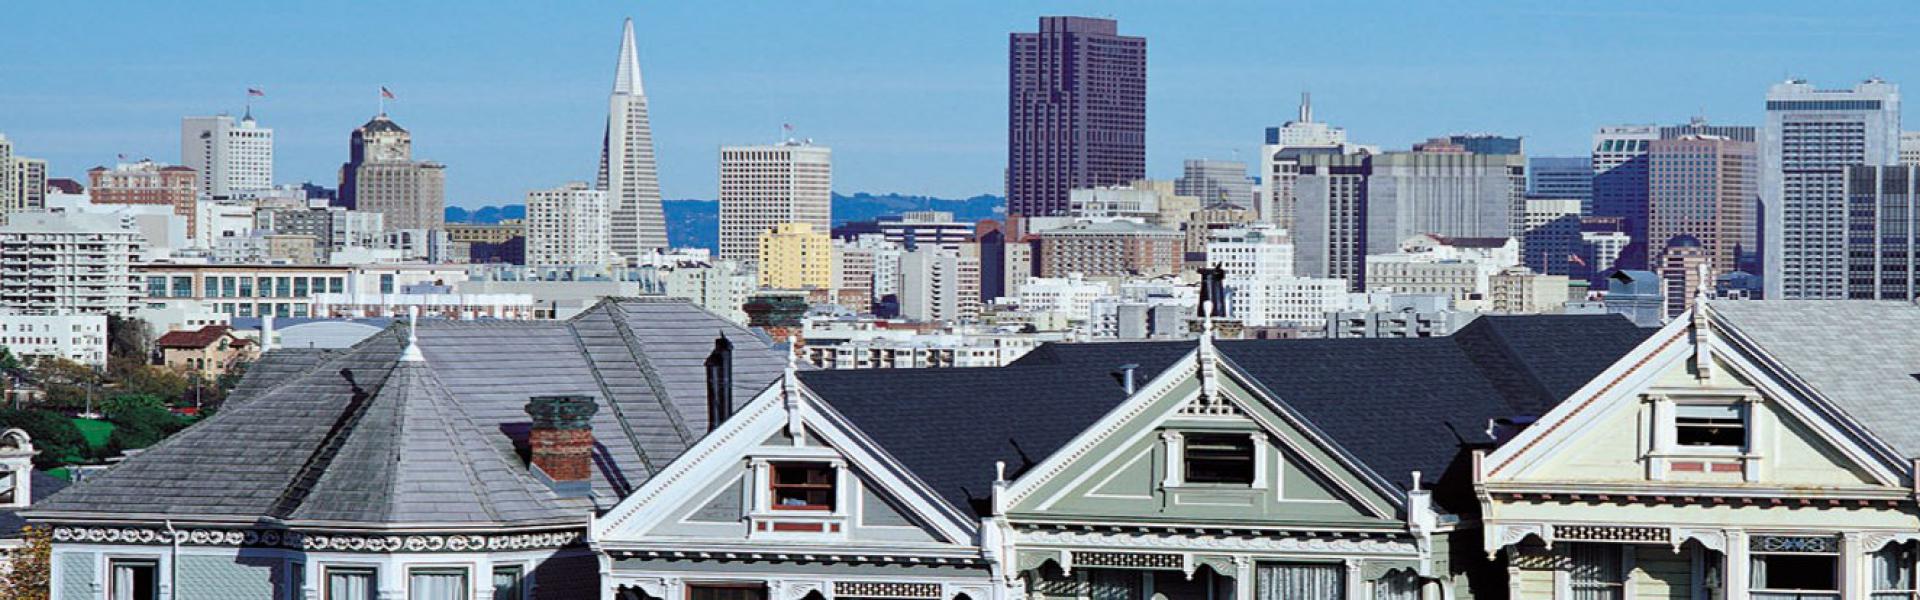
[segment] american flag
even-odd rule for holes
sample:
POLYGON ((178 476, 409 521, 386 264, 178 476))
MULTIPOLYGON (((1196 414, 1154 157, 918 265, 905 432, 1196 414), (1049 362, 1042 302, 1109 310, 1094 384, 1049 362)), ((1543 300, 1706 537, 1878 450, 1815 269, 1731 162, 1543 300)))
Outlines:
POLYGON ((1569 254, 1567 258, 1570 263, 1577 264, 1583 267, 1588 266, 1588 263, 1580 256, 1576 254, 1569 254))
POLYGON ((250 97, 264 97, 265 93, 263 89, 259 88, 253 88, 251 87, 247 89, 247 95, 250 97))
POLYGON ((387 99, 397 99, 393 93, 385 86, 380 87, 380 91, 382 98, 387 99))

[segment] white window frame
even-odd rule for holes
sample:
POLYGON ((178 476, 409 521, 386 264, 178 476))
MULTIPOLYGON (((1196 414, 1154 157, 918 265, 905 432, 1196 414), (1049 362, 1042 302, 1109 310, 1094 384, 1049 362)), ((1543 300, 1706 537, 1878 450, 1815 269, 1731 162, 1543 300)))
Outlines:
POLYGON ((382 565, 375 563, 351 562, 338 563, 334 562, 322 562, 317 565, 319 577, 315 584, 318 588, 318 594, 321 600, 338 600, 331 597, 331 575, 333 571, 343 571, 364 572, 369 575, 369 582, 372 587, 368 598, 379 598, 382 588, 381 583, 382 565))
MULTIPOLYGON (((411 600, 413 595, 412 578, 418 572, 436 573, 443 574, 457 572, 461 575, 465 582, 465 598, 470 599, 475 597, 479 589, 475 584, 474 574, 477 570, 473 564, 469 563, 446 564, 442 563, 418 563, 403 565, 402 570, 403 592, 402 597, 411 600)), ((489 570, 489 579, 492 572, 489 570)))

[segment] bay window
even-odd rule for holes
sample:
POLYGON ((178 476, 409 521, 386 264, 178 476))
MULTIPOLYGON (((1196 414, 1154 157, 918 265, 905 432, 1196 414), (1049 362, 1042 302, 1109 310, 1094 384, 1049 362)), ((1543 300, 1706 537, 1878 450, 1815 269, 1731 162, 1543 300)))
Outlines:
POLYGON ((422 568, 409 571, 408 600, 467 600, 467 570, 458 568, 422 568))
POLYGON ((1871 555, 1872 570, 1871 577, 1872 586, 1871 600, 1913 600, 1920 599, 1920 586, 1916 586, 1916 554, 1914 541, 1889 545, 1871 555))
POLYGON ((325 600, 374 600, 375 596, 374 590, 375 572, 370 568, 328 568, 325 572, 326 587, 325 592, 325 600))
POLYGON ((1750 571, 1752 600, 1835 600, 1839 598, 1839 560, 1837 542, 1824 538, 1812 538, 1763 536, 1754 540, 1750 571))

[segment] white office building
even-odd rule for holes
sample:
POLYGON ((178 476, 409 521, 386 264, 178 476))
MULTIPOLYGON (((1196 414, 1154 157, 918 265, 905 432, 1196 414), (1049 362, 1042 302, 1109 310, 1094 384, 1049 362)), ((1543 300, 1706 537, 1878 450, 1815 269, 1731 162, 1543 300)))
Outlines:
POLYGON ((900 260, 900 290, 898 294, 900 316, 917 321, 954 323, 973 319, 979 315, 980 262, 977 254, 970 249, 952 250, 933 247, 923 247, 902 253, 900 260))
POLYGON ((1920 132, 1901 132, 1899 155, 1901 166, 1920 166, 1920 132))
POLYGON ((721 148, 719 186, 720 258, 750 264, 757 262, 760 235, 782 223, 808 223, 818 232, 831 231, 831 149, 813 145, 809 141, 789 140, 778 144, 761 146, 729 146, 721 148))
POLYGON ((28 314, 102 314, 127 315, 140 306, 141 282, 132 271, 132 264, 138 260, 144 243, 139 233, 122 227, 120 219, 102 215, 35 213, 10 214, 6 224, 0 226, 0 310, 28 314))
POLYGON ((607 192, 593 189, 583 182, 574 182, 552 189, 529 192, 526 197, 525 238, 525 264, 532 267, 554 267, 576 265, 608 265, 616 259, 611 245, 610 212, 607 192))
POLYGON ((1207 264, 1223 269, 1227 278, 1239 277, 1259 279, 1290 276, 1294 275, 1294 247, 1285 232, 1273 226, 1264 224, 1251 227, 1215 230, 1207 246, 1207 264))
POLYGON ((616 254, 630 261, 669 247, 650 121, 648 100, 644 89, 632 22, 629 18, 624 25, 614 88, 609 100, 609 109, 596 188, 608 192, 611 220, 611 247, 616 254))
POLYGON ((1066 277, 1048 278, 1030 277, 1019 287, 1018 304, 1021 310, 1032 312, 1049 312, 1063 315, 1073 321, 1082 321, 1090 318, 1090 307, 1097 301, 1112 294, 1112 289, 1108 284, 1096 281, 1089 281, 1076 273, 1066 277))
POLYGON ((4 347, 15 357, 25 361, 43 358, 60 358, 95 367, 106 367, 108 348, 107 317, 103 314, 34 315, 0 312, 0 347, 4 347))
POLYGON ((272 188, 274 149, 273 129, 259 127, 249 111, 238 123, 228 115, 183 118, 181 128, 181 163, 199 172, 202 197, 221 198, 235 197, 239 192, 253 192, 272 188))
POLYGON ((1900 160, 1900 99, 1898 85, 1871 78, 1846 90, 1820 89, 1800 79, 1772 85, 1766 96, 1767 119, 1762 146, 1761 201, 1763 209, 1765 296, 1770 299, 1833 299, 1846 298, 1848 222, 1846 175, 1848 165, 1895 166, 1900 160))

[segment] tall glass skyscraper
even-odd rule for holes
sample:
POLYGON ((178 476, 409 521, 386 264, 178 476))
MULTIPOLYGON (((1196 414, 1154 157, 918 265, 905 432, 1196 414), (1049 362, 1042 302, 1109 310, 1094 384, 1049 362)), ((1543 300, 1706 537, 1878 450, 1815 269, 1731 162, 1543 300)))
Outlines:
POLYGON ((1011 33, 1009 59, 1009 145, 1006 187, 1009 213, 1031 216, 1067 214, 1071 189, 1125 184, 1145 177, 1146 89, 1146 38, 1117 35, 1117 21, 1082 17, 1041 17, 1039 33, 1011 33))

